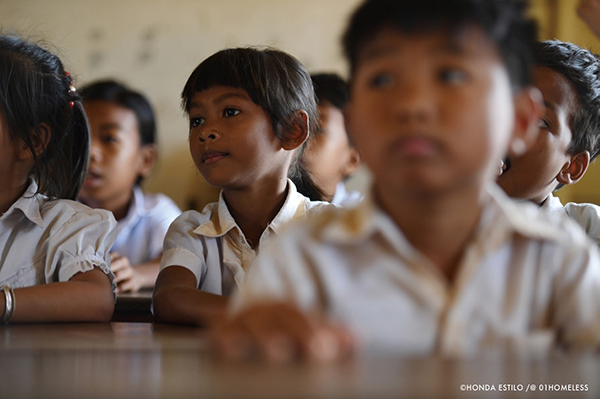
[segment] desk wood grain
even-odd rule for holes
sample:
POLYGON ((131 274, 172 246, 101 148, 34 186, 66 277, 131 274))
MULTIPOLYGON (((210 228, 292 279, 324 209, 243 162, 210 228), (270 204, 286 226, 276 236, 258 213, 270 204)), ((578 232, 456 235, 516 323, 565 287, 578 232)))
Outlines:
POLYGON ((478 398, 482 397, 521 398, 600 398, 600 357, 588 354, 556 355, 544 359, 488 358, 456 360, 433 357, 423 358, 364 357, 340 364, 326 366, 311 364, 271 365, 259 362, 229 363, 217 360, 210 353, 210 340, 206 330, 192 327, 161 325, 146 323, 100 323, 92 324, 11 325, 0 328, 0 398, 278 398, 478 398), (498 392, 499 384, 525 384, 545 385, 587 384, 587 392, 520 392, 516 391, 498 392), (485 385, 496 387, 494 391, 461 391, 460 386, 485 385))

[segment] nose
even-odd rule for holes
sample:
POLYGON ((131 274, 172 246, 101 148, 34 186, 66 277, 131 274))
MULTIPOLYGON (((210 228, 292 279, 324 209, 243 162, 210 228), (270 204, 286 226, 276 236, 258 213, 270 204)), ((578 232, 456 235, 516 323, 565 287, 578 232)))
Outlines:
POLYGON ((102 153, 101 148, 98 142, 98 140, 92 138, 90 146, 90 162, 98 162, 100 161, 102 157, 102 153))
POLYGON ((396 119, 405 122, 424 122, 433 115, 435 108, 435 100, 434 87, 428 84, 427 80, 417 76, 411 76, 404 80, 394 91, 394 115, 396 119))
POLYGON ((207 141, 215 141, 219 139, 220 139, 221 135, 220 133, 215 127, 211 126, 204 126, 199 135, 199 140, 203 143, 207 141))

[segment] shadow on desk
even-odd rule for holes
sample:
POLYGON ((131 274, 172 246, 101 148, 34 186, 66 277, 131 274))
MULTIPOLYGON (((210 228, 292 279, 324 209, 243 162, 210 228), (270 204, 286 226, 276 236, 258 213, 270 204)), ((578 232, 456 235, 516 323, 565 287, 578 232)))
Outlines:
POLYGON ((123 293, 117 294, 117 299, 115 305, 115 309, 111 321, 114 322, 125 322, 150 323, 154 321, 153 316, 151 311, 152 291, 140 291, 136 293, 123 293))

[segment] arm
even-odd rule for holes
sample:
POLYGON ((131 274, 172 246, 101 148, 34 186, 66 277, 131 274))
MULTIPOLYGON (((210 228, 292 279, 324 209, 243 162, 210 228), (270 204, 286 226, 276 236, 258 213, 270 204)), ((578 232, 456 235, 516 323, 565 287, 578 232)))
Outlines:
MULTIPOLYGON (((106 322, 111 319, 114 308, 114 297, 110 281, 107 275, 97 267, 88 272, 75 274, 69 281, 52 283, 23 288, 14 289, 15 303, 15 311, 9 323, 70 322, 84 321, 95 322, 106 322)), ((5 296, 0 294, 0 312, 4 315, 5 296)))
POLYGON ((168 266, 159 273, 156 283, 153 296, 153 305, 155 321, 162 323, 177 323, 204 326, 213 324, 224 315, 228 302, 228 297, 211 294, 197 289, 196 277, 189 269, 179 266, 168 266))
POLYGON ((141 289, 154 287, 159 272, 161 256, 149 262, 132 266, 127 257, 122 256, 117 253, 111 253, 111 270, 114 274, 118 292, 136 292, 141 289))

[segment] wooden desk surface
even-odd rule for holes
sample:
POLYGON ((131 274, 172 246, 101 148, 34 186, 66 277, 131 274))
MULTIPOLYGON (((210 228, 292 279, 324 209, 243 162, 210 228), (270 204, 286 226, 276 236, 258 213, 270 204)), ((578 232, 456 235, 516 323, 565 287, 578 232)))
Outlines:
POLYGON ((219 361, 210 356, 207 330, 189 327, 161 325, 147 323, 100 323, 94 324, 11 325, 0 328, 0 398, 185 398, 190 397, 229 398, 233 397, 250 398, 478 398, 483 397, 548 398, 600 398, 600 357, 591 355, 557 355, 547 359, 490 359, 456 360, 437 358, 404 359, 400 358, 362 358, 340 364, 326 366, 310 364, 272 365, 257 362, 236 364, 219 361), (555 389, 569 389, 569 383, 572 389, 587 389, 579 392, 559 391, 555 389), (524 391, 534 383, 536 392, 524 391), (498 392, 503 388, 509 391, 498 392))

